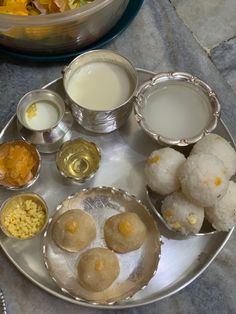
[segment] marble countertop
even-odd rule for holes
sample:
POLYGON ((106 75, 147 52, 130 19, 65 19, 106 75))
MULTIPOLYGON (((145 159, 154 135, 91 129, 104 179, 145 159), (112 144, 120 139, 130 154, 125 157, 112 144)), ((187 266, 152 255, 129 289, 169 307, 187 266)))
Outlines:
MULTIPOLYGON (((198 76, 209 84, 217 93, 222 105, 222 118, 236 140, 236 97, 229 83, 234 79, 227 80, 224 67, 221 62, 219 68, 214 61, 215 51, 209 58, 209 50, 204 49, 207 45, 205 36, 202 47, 196 35, 183 18, 184 14, 188 14, 184 8, 184 1, 154 0, 146 0, 138 15, 126 31, 106 47, 121 53, 132 61, 135 66, 144 68, 158 72, 165 71, 186 71, 198 76), (177 15, 179 9, 181 14, 177 15)), ((211 314, 236 313, 236 268, 235 264, 236 258, 236 235, 235 231, 224 248, 205 272, 187 287, 170 297, 150 305, 129 309, 125 313, 178 313, 206 313, 211 314)), ((2 251, 0 251, 0 287, 4 290, 9 314, 35 314, 48 313, 52 314, 77 313, 96 314, 105 313, 105 310, 97 310, 79 306, 63 301, 47 293, 34 285, 13 266, 2 251)), ((59 76, 66 63, 41 64, 21 62, 9 59, 4 56, 0 56, 0 129, 15 112, 16 105, 20 97, 28 91, 42 86, 59 76)), ((106 313, 118 313, 123 311, 106 310, 106 313)), ((236 63, 229 65, 235 68, 236 63)), ((228 1, 232 6, 234 1, 228 1)), ((220 49, 221 54, 223 49, 221 44, 220 49)), ((212 41, 208 47, 212 47, 212 41)))

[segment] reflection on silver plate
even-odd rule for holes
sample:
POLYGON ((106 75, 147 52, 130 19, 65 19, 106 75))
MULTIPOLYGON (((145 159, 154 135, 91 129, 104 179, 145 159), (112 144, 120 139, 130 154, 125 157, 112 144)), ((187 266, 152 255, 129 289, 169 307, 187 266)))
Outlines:
MULTIPOLYGON (((159 195, 150 189, 150 187, 146 186, 146 194, 148 202, 150 207, 157 216, 158 218, 161 222, 167 229, 172 230, 166 222, 161 213, 161 204, 164 198, 163 196, 159 195)), ((183 235, 182 235, 178 232, 177 232, 180 237, 183 236, 181 237, 185 238, 189 236, 201 236, 213 234, 219 232, 217 231, 216 231, 206 219, 204 219, 203 224, 199 233, 188 235, 187 236, 183 235)), ((175 231, 171 231, 174 233, 176 233, 175 231)))
MULTIPOLYGON (((116 309, 125 309, 151 303, 167 297, 185 287, 198 277, 210 264, 222 249, 232 233, 220 232, 202 237, 189 237, 180 241, 176 235, 158 222, 162 237, 161 258, 158 266, 158 270, 145 289, 138 292, 131 298, 112 305, 96 305, 77 300, 62 291, 51 278, 44 264, 42 251, 43 235, 28 241, 20 242, 6 237, 0 231, 0 245, 10 260, 24 275, 41 288, 59 298, 73 303, 90 307, 116 309)), ((91 134, 74 124, 72 128, 72 139, 81 136, 97 144, 101 149, 103 157, 99 170, 94 178, 84 184, 84 188, 104 185, 116 187, 127 191, 146 203, 144 175, 144 169, 145 161, 152 151, 160 147, 152 139, 141 130, 132 114, 126 124, 120 129, 110 134, 102 135, 91 134)), ((38 180, 29 190, 39 194, 46 200, 49 210, 49 215, 53 215, 56 206, 71 194, 78 192, 78 185, 66 181, 57 171, 55 163, 55 155, 42 155, 42 163, 41 174, 38 180)), ((14 116, 0 134, 0 142, 7 141, 18 137, 16 126, 16 119, 14 116)), ((57 79, 44 87, 57 91, 64 98, 62 79, 57 79)), ((223 122, 219 121, 216 132, 232 143, 233 140, 223 122)), ((139 70, 139 83, 149 80, 155 73, 145 70, 139 70)), ((0 203, 11 195, 11 191, 2 190, 0 194, 0 203)))
POLYGON ((108 187, 98 187, 90 189, 85 189, 69 197, 58 206, 55 214, 54 214, 44 235, 44 243, 43 250, 45 262, 51 276, 61 289, 69 294, 77 300, 87 300, 87 302, 95 304, 112 304, 120 300, 129 298, 139 290, 145 287, 152 277, 155 275, 159 260, 160 254, 160 235, 155 222, 145 206, 138 200, 124 191, 108 187), (103 229, 105 221, 111 216, 125 212, 135 212, 145 224, 147 228, 147 233, 146 238, 142 246, 137 250, 124 254, 117 254, 120 266, 120 274, 113 284, 107 289, 101 292, 95 292, 89 291, 83 288, 78 281, 77 266, 78 261, 82 253, 91 248, 100 247, 106 247, 103 234, 103 229), (52 233, 54 223, 60 215, 69 210, 78 208, 84 210, 92 216, 96 222, 97 232, 97 237, 87 248, 77 253, 70 253, 61 249, 54 243, 52 233))

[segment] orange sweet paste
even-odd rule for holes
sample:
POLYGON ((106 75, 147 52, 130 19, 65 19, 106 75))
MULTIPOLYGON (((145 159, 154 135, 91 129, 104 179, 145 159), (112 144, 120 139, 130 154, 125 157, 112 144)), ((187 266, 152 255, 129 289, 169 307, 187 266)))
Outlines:
POLYGON ((23 145, 17 144, 4 144, 3 147, 0 147, 0 180, 8 185, 17 186, 21 186, 27 183, 33 176, 32 171, 33 167, 37 164, 37 159, 29 149, 23 145))

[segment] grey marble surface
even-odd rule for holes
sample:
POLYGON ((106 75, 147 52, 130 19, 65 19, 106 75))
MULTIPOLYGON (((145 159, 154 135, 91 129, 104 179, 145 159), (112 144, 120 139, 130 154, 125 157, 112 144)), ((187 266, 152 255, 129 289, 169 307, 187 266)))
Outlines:
MULTIPOLYGON (((176 13, 170 1, 166 0, 146 0, 144 5, 139 14, 130 27, 108 47, 125 55, 137 66, 156 71, 156 72, 177 70, 186 71, 198 76, 212 86, 217 93, 222 105, 222 116, 233 136, 236 140, 236 96, 226 81, 220 70, 217 69, 208 56, 176 13)), ((236 268, 235 264, 236 256, 236 236, 235 232, 223 250, 205 272, 185 289, 166 299, 147 306, 122 311, 128 313, 206 313, 211 314, 236 313, 236 268)), ((0 254, 0 287, 4 288, 9 314, 33 314, 49 313, 53 314, 76 313, 84 313, 93 314, 105 313, 105 311, 89 309, 68 303, 48 294, 34 285, 16 270, 1 251, 0 254)), ((0 56, 0 126, 2 127, 14 112, 18 100, 24 93, 34 88, 38 88, 59 76, 65 63, 47 64, 36 64, 19 62, 0 56)), ((107 314, 116 312, 108 309, 107 314)))
POLYGON ((233 0, 207 0, 209 1, 201 0, 196 1, 194 0, 171 0, 171 1, 175 7, 177 12, 186 25, 187 25, 201 45, 207 50, 210 50, 218 45, 222 42, 231 38, 235 36, 236 32, 236 2, 233 0))
POLYGON ((235 93, 236 93, 236 37, 235 37, 231 39, 223 42, 213 49, 212 48, 211 54, 211 58, 214 63, 219 70, 222 75, 228 82, 231 86, 235 93))

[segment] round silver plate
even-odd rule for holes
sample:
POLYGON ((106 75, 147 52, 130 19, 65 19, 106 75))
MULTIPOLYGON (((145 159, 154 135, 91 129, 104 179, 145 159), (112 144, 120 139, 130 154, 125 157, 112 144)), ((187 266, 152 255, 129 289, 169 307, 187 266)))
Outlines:
POLYGON ((155 273, 158 265, 160 254, 160 235, 154 219, 150 214, 145 206, 138 200, 124 191, 108 187, 98 187, 90 189, 85 189, 69 197, 60 204, 52 218, 44 235, 44 241, 43 252, 46 266, 53 279, 63 291, 69 294, 77 300, 85 300, 90 303, 95 304, 112 304, 122 299, 127 299, 146 286, 155 273), (77 264, 81 254, 88 249, 98 247, 106 247, 106 245, 103 234, 104 223, 109 217, 126 211, 135 212, 145 224, 147 228, 147 236, 142 246, 137 250, 124 254, 116 254, 119 260, 120 268, 120 274, 113 284, 107 289, 101 292, 94 292, 86 290, 79 284, 77 270, 77 264), (92 216, 96 222, 97 232, 96 239, 85 249, 77 253, 70 253, 61 249, 54 243, 52 235, 53 225, 57 218, 65 212, 76 208, 84 210, 92 216))
MULTIPOLYGON (((39 287, 65 301, 89 307, 115 309, 126 309, 139 306, 157 301, 167 297, 184 288, 194 280, 206 269, 219 253, 232 234, 232 229, 229 233, 219 232, 215 234, 197 237, 190 237, 181 241, 158 221, 158 226, 161 232, 162 238, 161 257, 156 274, 150 281, 145 289, 138 292, 131 298, 112 305, 96 305, 77 300, 61 290, 51 278, 45 266, 42 252, 43 240, 43 235, 28 241, 16 241, 8 238, 0 231, 0 245, 10 260, 19 270, 23 274, 39 287)), ((144 175, 144 166, 147 158, 153 150, 160 148, 155 141, 142 131, 132 114, 126 124, 120 129, 110 134, 102 135, 90 134, 75 124, 72 128, 72 139, 82 136, 100 146, 103 157, 98 171, 92 180, 85 183, 84 188, 103 185, 116 187, 127 191, 146 203, 144 175)), ((57 205, 71 194, 78 192, 78 185, 66 182, 57 171, 55 163, 55 155, 42 155, 42 165, 41 174, 38 180, 29 190, 39 194, 46 200, 49 210, 49 215, 53 215, 57 205)), ((0 142, 7 141, 18 137, 16 126, 16 119, 14 115, 0 134, 0 142)), ((214 132, 220 134, 235 147, 232 137, 223 122, 219 120, 218 126, 214 132)), ((62 79, 57 79, 44 87, 57 91, 64 99, 64 93, 62 79)), ((139 83, 150 79, 155 73, 139 69, 139 83)), ((11 191, 2 190, 0 194, 0 203, 11 195, 11 191)))

